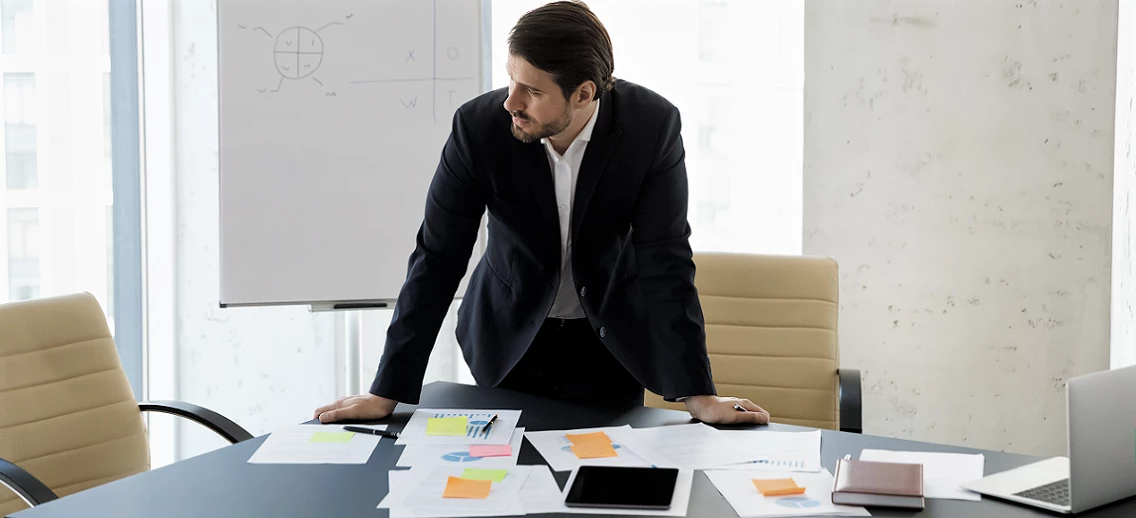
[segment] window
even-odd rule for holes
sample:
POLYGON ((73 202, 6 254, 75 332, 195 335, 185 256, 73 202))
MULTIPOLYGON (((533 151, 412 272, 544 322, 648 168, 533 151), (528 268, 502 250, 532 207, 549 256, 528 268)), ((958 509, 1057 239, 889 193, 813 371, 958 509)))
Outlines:
POLYGON ((33 208, 21 208, 19 209, 8 209, 8 271, 9 299, 14 300, 24 300, 40 296, 39 229, 38 210, 33 208))
MULTIPOLYGON (((588 0, 588 4, 609 30, 615 53, 615 76, 647 87, 665 96, 681 110, 690 195, 688 216, 693 230, 691 242, 695 250, 795 254, 802 250, 803 59, 803 2, 792 0, 754 2, 746 0, 588 0)), ((506 86, 507 33, 523 13, 546 3, 542 0, 493 0, 492 69, 494 88, 506 86)))
POLYGON ((0 36, 2 36, 2 54, 14 54, 28 51, 30 46, 29 39, 33 33, 31 26, 33 10, 33 0, 0 0, 0 36))
POLYGON ((36 108, 37 103, 35 75, 31 73, 5 73, 3 77, 4 97, 4 134, 6 178, 6 185, 9 190, 36 189, 38 181, 37 172, 38 166, 37 145, 36 108))

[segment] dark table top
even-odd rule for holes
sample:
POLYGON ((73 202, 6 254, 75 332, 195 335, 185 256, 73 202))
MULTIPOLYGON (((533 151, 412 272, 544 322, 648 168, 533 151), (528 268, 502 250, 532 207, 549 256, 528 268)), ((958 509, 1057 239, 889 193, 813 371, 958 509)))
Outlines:
MULTIPOLYGON (((15 514, 11 518, 132 517, 354 517, 385 518, 389 512, 375 508, 387 492, 388 470, 394 468, 402 448, 388 439, 382 440, 366 465, 251 465, 246 462, 264 440, 264 436, 85 491, 15 514)), ((576 406, 506 390, 435 382, 424 388, 421 403, 423 407, 513 409, 523 409, 520 425, 531 431, 625 425, 640 427, 690 423, 688 413, 650 408, 615 411, 576 406)), ((822 464, 832 472, 837 459, 849 453, 856 459, 863 448, 984 454, 987 475, 1039 460, 1033 457, 824 430, 822 441, 822 464)), ((970 517, 1025 517, 1058 515, 983 497, 981 502, 929 499, 923 512, 872 508, 872 516, 970 517)), ((687 516, 710 517, 734 517, 738 516, 702 472, 696 472, 687 516)), ((1097 518, 1136 518, 1136 499, 1130 499, 1079 515, 1097 518)), ((400 405, 392 417, 374 423, 388 423, 391 430, 400 430, 416 407, 400 405)), ((545 464, 538 452, 526 440, 520 454, 519 464, 545 464)), ((783 431, 806 431, 800 427, 773 425, 761 428, 783 431)), ((566 483, 568 472, 555 473, 560 486, 566 483)))

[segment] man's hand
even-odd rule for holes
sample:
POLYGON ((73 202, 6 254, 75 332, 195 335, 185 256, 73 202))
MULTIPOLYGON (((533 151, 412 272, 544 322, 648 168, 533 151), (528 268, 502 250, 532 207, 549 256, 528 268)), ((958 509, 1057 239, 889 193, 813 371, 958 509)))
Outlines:
POLYGON ((396 405, 397 401, 370 394, 343 397, 331 404, 320 407, 314 412, 313 419, 317 419, 322 423, 328 423, 347 419, 362 420, 372 420, 384 418, 392 413, 396 405))
POLYGON ((687 408, 692 417, 708 424, 768 424, 770 416, 768 412, 747 399, 743 399, 705 395, 691 396, 684 399, 687 408), (741 411, 734 408, 736 403, 748 411, 741 411))

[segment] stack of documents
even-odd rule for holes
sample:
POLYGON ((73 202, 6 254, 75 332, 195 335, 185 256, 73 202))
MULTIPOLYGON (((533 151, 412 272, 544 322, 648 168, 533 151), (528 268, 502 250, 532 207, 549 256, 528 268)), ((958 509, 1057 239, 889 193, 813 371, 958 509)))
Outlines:
POLYGON ((391 518, 411 517, 424 518, 442 518, 464 516, 514 516, 526 514, 520 491, 530 474, 531 466, 514 466, 503 469, 484 469, 455 466, 416 467, 408 471, 389 471, 389 489, 387 497, 377 507, 389 509, 391 518))
POLYGON ((631 426, 552 431, 525 432, 525 437, 538 451, 548 463, 554 471, 572 471, 583 465, 599 466, 652 467, 655 463, 640 454, 644 447, 634 444, 628 436, 632 430, 631 426), (608 448, 602 448, 603 441, 595 441, 600 438, 597 434, 602 434, 605 438, 608 448))
MULTIPOLYGON (((251 464, 365 464, 380 441, 380 436, 353 433, 346 431, 340 425, 296 425, 275 430, 261 445, 248 461, 251 464)), ((387 425, 373 425, 361 427, 383 430, 387 425)))
POLYGON ((524 434, 524 428, 516 428, 521 412, 516 410, 417 409, 395 443, 405 447, 397 463, 397 467, 446 466, 458 466, 478 468, 502 468, 516 465, 524 434))

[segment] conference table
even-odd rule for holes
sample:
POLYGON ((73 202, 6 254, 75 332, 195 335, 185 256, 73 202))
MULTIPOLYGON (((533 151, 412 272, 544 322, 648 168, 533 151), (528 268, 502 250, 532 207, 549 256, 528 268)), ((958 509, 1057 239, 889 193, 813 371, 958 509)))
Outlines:
MULTIPOLYGON (((267 436, 263 436, 94 488, 14 514, 11 518, 132 517, 242 517, 387 517, 388 511, 375 508, 387 493, 388 471, 393 469, 403 448, 384 438, 365 465, 253 465, 246 462, 267 436)), ((629 425, 640 427, 672 425, 692 422, 686 412, 649 408, 606 410, 568 404, 501 389, 436 382, 424 387, 420 405, 428 408, 523 409, 520 425, 529 431, 629 425)), ((1034 457, 824 430, 822 434, 822 465, 832 472, 837 459, 849 454, 856 459, 863 448, 984 454, 987 475, 1040 460, 1034 457)), ((872 516, 979 517, 1015 517, 1056 516, 1051 513, 984 497, 980 502, 928 499, 924 511, 871 508, 872 516)), ((738 516, 702 472, 695 472, 687 516, 696 517, 734 517, 738 516)), ((1079 515, 1100 518, 1136 517, 1136 499, 1129 499, 1079 515)), ((406 423, 415 407, 400 404, 390 418, 369 423, 388 423, 388 430, 397 431, 406 423)), ((521 465, 546 464, 538 452, 526 441, 518 458, 521 465)), ((781 431, 808 431, 798 426, 772 425, 758 428, 781 431)), ((563 487, 570 473, 556 472, 557 482, 563 487)))

